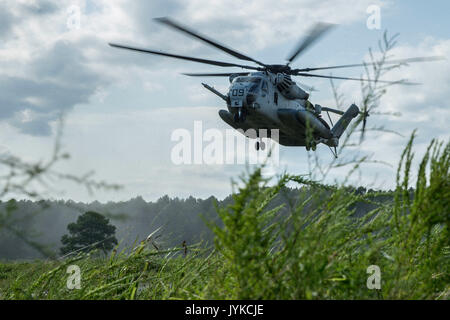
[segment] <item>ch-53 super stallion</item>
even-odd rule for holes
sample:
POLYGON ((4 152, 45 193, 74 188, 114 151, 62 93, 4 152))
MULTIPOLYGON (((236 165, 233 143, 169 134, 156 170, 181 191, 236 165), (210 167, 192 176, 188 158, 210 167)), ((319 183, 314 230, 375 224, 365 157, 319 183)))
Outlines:
MULTIPOLYGON (((286 64, 266 64, 252 58, 201 34, 169 18, 165 17, 154 19, 158 22, 206 43, 238 59, 252 62, 258 66, 245 65, 174 54, 112 43, 108 44, 113 47, 212 65, 223 67, 237 67, 253 71, 241 72, 217 73, 182 73, 185 75, 199 77, 229 77, 230 85, 227 95, 202 82, 203 86, 226 102, 227 110, 219 110, 219 115, 227 124, 245 134, 248 138, 257 139, 255 146, 257 150, 266 148, 262 138, 270 138, 270 132, 274 129, 278 130, 277 143, 286 146, 304 146, 308 150, 316 150, 316 146, 321 143, 328 145, 337 158, 336 148, 342 135, 352 120, 360 114, 364 119, 368 116, 368 112, 361 112, 355 104, 350 105, 346 112, 317 104, 313 105, 308 99, 309 95, 302 87, 308 91, 314 90, 303 84, 299 85, 292 80, 292 76, 310 77, 362 81, 376 81, 380 83, 391 83, 412 84, 405 81, 388 81, 315 74, 309 73, 312 71, 373 65, 375 63, 367 63, 308 68, 291 68, 290 64, 314 42, 332 28, 333 24, 319 23, 315 24, 307 35, 302 39, 289 56, 286 64), (333 125, 329 116, 331 127, 321 116, 322 111, 335 113, 341 115, 338 121, 333 125), (260 136, 258 132, 267 132, 265 137, 260 136)), ((385 62, 385 64, 394 64, 438 60, 443 57, 419 57, 385 62)))

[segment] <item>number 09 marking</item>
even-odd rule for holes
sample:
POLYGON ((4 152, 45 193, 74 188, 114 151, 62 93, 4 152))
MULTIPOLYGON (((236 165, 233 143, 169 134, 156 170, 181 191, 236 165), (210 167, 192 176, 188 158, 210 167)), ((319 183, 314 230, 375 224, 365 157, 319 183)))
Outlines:
POLYGON ((244 89, 233 89, 232 92, 232 96, 243 96, 244 94, 244 89))

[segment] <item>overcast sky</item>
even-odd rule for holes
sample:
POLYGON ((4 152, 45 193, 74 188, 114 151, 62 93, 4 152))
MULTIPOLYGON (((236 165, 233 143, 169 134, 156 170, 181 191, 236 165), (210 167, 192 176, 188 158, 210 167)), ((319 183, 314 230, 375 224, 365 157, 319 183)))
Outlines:
MULTIPOLYGON (((79 175, 94 169, 98 179, 121 184, 125 187, 119 192, 98 192, 91 196, 83 189, 66 183, 55 185, 60 191, 51 193, 50 197, 89 201, 125 200, 140 195, 147 200, 154 200, 166 194, 170 196, 223 197, 231 192, 230 181, 246 169, 244 165, 176 165, 171 162, 170 153, 176 142, 171 141, 171 133, 178 128, 193 130, 194 121, 202 119, 204 129, 215 128, 222 130, 229 128, 218 116, 218 111, 225 108, 222 100, 204 89, 200 82, 206 82, 225 92, 229 81, 224 78, 190 78, 179 74, 185 72, 231 71, 216 67, 111 48, 106 43, 116 42, 169 52, 239 63, 237 59, 153 22, 154 17, 169 16, 260 61, 268 63, 282 63, 303 34, 317 21, 334 23, 339 25, 310 48, 294 63, 293 67, 309 67, 362 62, 367 56, 369 46, 375 50, 384 30, 401 33, 392 58, 440 55, 447 57, 446 61, 413 64, 386 75, 386 81, 406 78, 423 84, 419 86, 390 87, 377 111, 384 112, 401 112, 401 117, 372 115, 369 119, 369 126, 383 126, 402 133, 404 137, 386 133, 369 133, 359 152, 392 164, 394 168, 373 164, 364 165, 361 182, 377 188, 392 188, 395 166, 412 129, 418 129, 416 152, 419 156, 433 137, 448 140, 450 87, 450 23, 447 16, 450 9, 449 1, 434 1, 432 7, 421 1, 376 1, 372 0, 238 1, 133 1, 129 0, 57 1, 5 0, 0 4, 0 153, 11 153, 29 160, 49 158, 55 136, 55 124, 61 111, 65 114, 63 146, 71 155, 71 159, 59 165, 60 170, 79 175), (380 6, 381 26, 380 30, 367 28, 366 22, 370 15, 366 10, 371 4, 380 6), (77 9, 80 13, 79 26, 76 19, 77 9)), ((279 172, 286 171, 296 174, 306 174, 308 154, 304 148, 281 147, 279 172)), ((297 80, 320 90, 312 93, 311 102, 330 107, 335 107, 329 80, 304 78, 297 80)), ((345 98, 345 107, 360 100, 359 82, 337 81, 336 85, 345 98)), ((324 164, 332 160, 331 151, 322 144, 316 153, 324 164)), ((334 70, 333 75, 361 76, 363 69, 334 70)), ((332 171, 330 178, 342 181, 348 169, 332 171)))

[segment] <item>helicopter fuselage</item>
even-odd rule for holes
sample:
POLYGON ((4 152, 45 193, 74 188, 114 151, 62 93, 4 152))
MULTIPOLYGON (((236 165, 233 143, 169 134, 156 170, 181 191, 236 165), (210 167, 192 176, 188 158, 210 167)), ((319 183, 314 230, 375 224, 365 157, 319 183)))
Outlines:
MULTIPOLYGON (((337 139, 331 140, 333 136, 327 123, 321 119, 319 107, 315 109, 307 99, 310 96, 293 82, 291 81, 287 87, 284 75, 267 72, 256 72, 245 76, 231 76, 229 90, 226 98, 228 111, 220 110, 219 114, 224 121, 236 129, 241 129, 245 132, 249 129, 259 130, 264 129, 270 130, 279 129, 278 143, 287 146, 309 146, 306 138, 308 125, 311 129, 311 145, 330 140, 327 144, 335 146, 337 139)), ((261 138, 247 134, 248 138, 261 138)))

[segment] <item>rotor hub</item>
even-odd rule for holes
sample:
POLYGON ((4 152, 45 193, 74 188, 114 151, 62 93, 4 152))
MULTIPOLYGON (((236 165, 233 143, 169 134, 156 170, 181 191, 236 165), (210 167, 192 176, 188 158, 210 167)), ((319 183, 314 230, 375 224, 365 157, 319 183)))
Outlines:
POLYGON ((274 64, 272 65, 268 65, 267 67, 268 71, 269 71, 273 73, 281 73, 290 74, 291 72, 291 68, 287 65, 278 64, 274 64))

